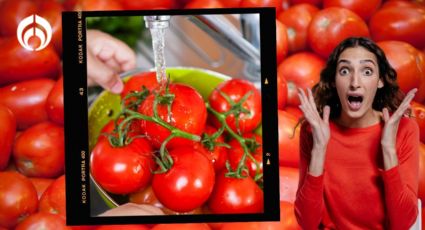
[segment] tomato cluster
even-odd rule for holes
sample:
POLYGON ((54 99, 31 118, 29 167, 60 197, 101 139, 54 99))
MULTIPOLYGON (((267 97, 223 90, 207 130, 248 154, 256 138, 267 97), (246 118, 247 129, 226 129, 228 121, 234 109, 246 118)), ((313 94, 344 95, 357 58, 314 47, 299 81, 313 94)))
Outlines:
POLYGON ((263 192, 261 188, 262 176, 262 138, 252 132, 261 124, 261 99, 259 90, 247 80, 231 79, 223 82, 214 89, 207 99, 190 86, 180 83, 167 82, 164 86, 156 83, 156 72, 148 72, 132 76, 125 84, 122 99, 122 110, 120 115, 105 126, 91 153, 90 164, 91 173, 96 182, 107 192, 127 196, 132 203, 148 204, 163 208, 165 213, 257 213, 263 211, 263 192), (136 198, 150 193, 148 199, 136 198))
MULTIPOLYGON (((348 36, 369 36, 384 49, 391 65, 397 70, 399 83, 404 93, 414 87, 419 89, 411 109, 421 129, 419 198, 425 200, 425 121, 425 60, 425 7, 422 1, 396 0, 348 1, 338 0, 163 0, 159 1, 105 0, 0 0, 0 42, 2 49, 0 56, 0 171, 0 228, 12 228, 19 222, 18 229, 27 229, 31 226, 44 225, 53 229, 72 228, 64 226, 65 198, 63 172, 63 96, 60 80, 61 42, 61 10, 102 10, 196 8, 246 7, 264 6, 276 7, 277 56, 278 64, 279 137, 281 221, 272 223, 244 223, 172 225, 71 227, 75 229, 260 229, 298 229, 293 212, 293 204, 298 178, 298 130, 293 128, 301 114, 297 107, 296 87, 310 87, 317 82, 329 52, 339 41, 348 36), (16 40, 16 26, 22 19, 34 13, 46 18, 53 27, 53 44, 38 52, 30 52, 21 47, 16 40)), ((229 150, 222 146, 208 149, 196 144, 194 152, 204 152, 213 164, 214 172, 226 169, 222 152, 229 150)), ((145 190, 130 194, 129 200, 159 203, 157 198, 153 197, 152 186, 148 186, 145 190)), ((219 129, 206 124, 202 132, 210 136, 219 129)), ((218 137, 215 141, 226 143, 225 137, 218 137)), ((148 159, 153 161, 154 171, 157 159, 148 159)), ((193 212, 200 212, 198 207, 193 212)), ((170 214, 176 212, 168 210, 170 214)))

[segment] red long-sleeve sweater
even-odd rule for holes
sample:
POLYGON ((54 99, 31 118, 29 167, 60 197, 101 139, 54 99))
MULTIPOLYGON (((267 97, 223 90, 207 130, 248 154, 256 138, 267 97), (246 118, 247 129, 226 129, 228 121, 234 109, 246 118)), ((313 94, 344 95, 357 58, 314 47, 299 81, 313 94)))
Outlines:
POLYGON ((309 174, 308 170, 313 142, 310 126, 303 124, 300 136, 300 179, 295 204, 295 213, 298 221, 303 229, 360 229, 364 230, 381 229, 407 230, 415 222, 417 215, 418 167, 419 129, 414 119, 402 118, 398 130, 396 148, 399 164, 388 170, 383 170, 383 157, 380 143, 383 123, 378 124, 363 128, 344 128, 330 121, 331 136, 327 148, 324 171, 321 176, 316 177, 309 174))

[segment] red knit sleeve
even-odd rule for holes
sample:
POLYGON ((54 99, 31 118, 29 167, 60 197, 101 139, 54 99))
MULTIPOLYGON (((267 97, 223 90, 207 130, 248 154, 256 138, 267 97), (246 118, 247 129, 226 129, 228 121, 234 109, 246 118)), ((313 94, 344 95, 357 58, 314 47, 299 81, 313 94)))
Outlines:
POLYGON ((300 137, 300 172, 299 183, 295 203, 295 214, 298 222, 302 229, 308 230, 312 229, 317 230, 321 222, 324 211, 323 184, 323 175, 317 177, 313 176, 308 173, 308 167, 310 162, 312 146, 313 142, 311 132, 309 132, 306 124, 304 123, 301 128, 300 137))
POLYGON ((396 149, 398 157, 399 165, 382 172, 385 189, 385 199, 390 229, 395 230, 401 230, 408 229, 412 226, 416 219, 418 214, 417 200, 418 184, 419 140, 419 129, 417 123, 413 120, 406 118, 401 119, 397 139, 396 149))

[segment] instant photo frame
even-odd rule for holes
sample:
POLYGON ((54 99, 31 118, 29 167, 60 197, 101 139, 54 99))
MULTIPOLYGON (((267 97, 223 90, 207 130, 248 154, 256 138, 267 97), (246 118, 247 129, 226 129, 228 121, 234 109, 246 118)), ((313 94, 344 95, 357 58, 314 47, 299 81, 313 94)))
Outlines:
POLYGON ((204 222, 279 221, 279 208, 278 134, 277 105, 276 60, 276 41, 275 8, 246 8, 243 9, 164 10, 136 11, 63 12, 62 16, 63 30, 63 63, 64 85, 66 165, 66 195, 67 225, 124 224, 179 223, 204 222), (108 199, 97 188, 90 175, 89 120, 89 106, 87 79, 86 32, 86 19, 92 17, 150 16, 155 15, 185 16, 194 15, 224 15, 228 14, 259 14, 260 46, 261 76, 260 89, 261 93, 262 113, 263 169, 264 213, 211 214, 164 215, 108 216, 98 216, 99 210, 108 209, 108 199))

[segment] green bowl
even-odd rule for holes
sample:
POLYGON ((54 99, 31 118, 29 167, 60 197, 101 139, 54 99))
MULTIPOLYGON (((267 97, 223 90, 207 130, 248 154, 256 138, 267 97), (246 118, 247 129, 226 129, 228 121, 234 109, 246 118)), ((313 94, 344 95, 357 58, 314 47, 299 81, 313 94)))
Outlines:
MULTIPOLYGON (((88 112, 88 120, 89 124, 88 128, 89 136, 89 150, 91 151, 96 143, 102 128, 110 121, 116 118, 120 112, 120 95, 113 94, 107 91, 103 91, 94 101, 91 105, 88 112)), ((171 82, 178 83, 183 83, 194 87, 202 96, 206 101, 210 94, 217 85, 225 80, 230 79, 230 77, 213 71, 198 68, 174 67, 172 68, 167 68, 167 76, 170 76, 171 82)), ((95 181, 91 176, 92 181, 95 185, 96 189, 109 208, 113 208, 118 206, 118 205, 127 201, 126 196, 119 196, 110 194, 104 191, 95 181)))

